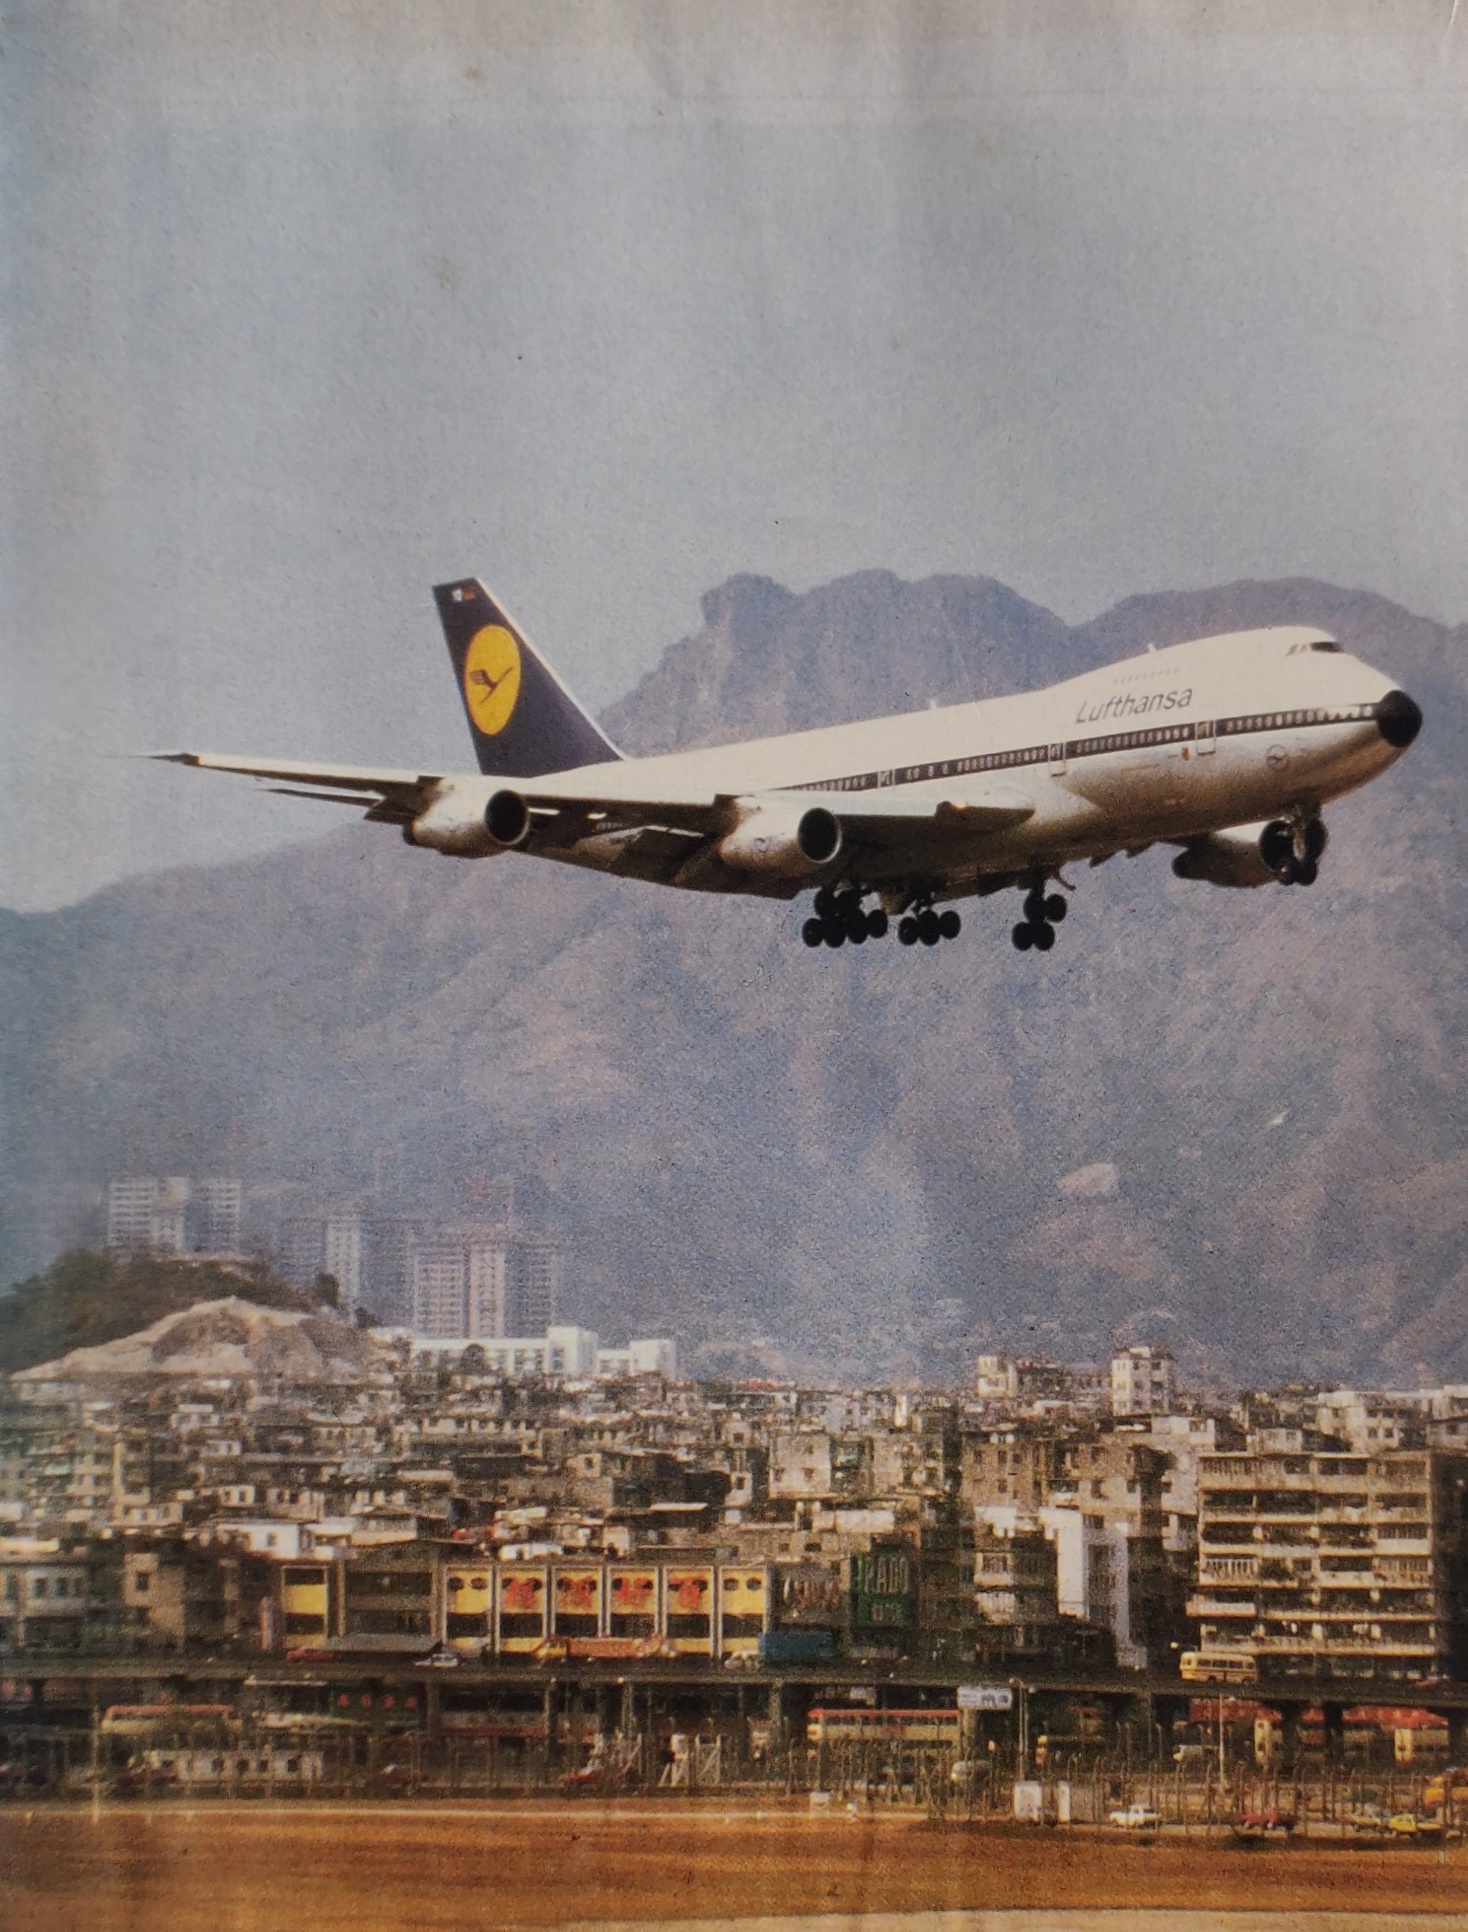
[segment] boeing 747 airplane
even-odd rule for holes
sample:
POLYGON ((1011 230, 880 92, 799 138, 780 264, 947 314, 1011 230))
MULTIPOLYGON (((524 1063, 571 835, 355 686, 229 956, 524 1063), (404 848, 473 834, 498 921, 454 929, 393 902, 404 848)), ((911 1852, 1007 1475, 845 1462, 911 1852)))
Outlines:
POLYGON ((835 948, 885 936, 893 919, 902 944, 931 946, 960 932, 955 900, 1017 887, 1024 899, 1011 939, 1019 950, 1049 951, 1067 908, 1062 867, 1172 843, 1178 877, 1234 887, 1313 884, 1327 840, 1321 808, 1385 770, 1418 735, 1423 714, 1408 694, 1314 627, 1271 628, 1173 644, 1034 692, 690 752, 629 759, 616 750, 481 581, 469 578, 434 590, 479 764, 477 775, 362 768, 179 751, 150 754, 180 764, 253 776, 275 791, 365 807, 368 821, 398 825, 409 844, 464 859, 514 852, 686 889, 789 899, 814 890, 804 943, 835 948))

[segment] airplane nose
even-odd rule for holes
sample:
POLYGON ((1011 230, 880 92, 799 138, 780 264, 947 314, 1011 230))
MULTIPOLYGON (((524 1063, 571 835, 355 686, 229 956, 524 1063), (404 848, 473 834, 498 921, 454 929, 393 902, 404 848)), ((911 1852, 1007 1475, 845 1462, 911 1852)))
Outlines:
POLYGON ((1423 720, 1422 708, 1403 691, 1397 689, 1389 692, 1379 701, 1375 709, 1375 718, 1382 736, 1394 749, 1403 749, 1411 745, 1420 730, 1423 720))

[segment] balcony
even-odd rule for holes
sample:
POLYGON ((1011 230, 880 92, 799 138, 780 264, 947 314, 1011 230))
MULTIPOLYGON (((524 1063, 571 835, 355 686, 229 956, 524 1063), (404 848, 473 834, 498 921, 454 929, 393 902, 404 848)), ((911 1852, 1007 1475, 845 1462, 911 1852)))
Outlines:
POLYGON ((1241 1581, 1245 1582, 1252 1581, 1257 1574, 1257 1560, 1252 1557, 1210 1557, 1204 1560, 1200 1568, 1199 1581, 1202 1585, 1241 1581))

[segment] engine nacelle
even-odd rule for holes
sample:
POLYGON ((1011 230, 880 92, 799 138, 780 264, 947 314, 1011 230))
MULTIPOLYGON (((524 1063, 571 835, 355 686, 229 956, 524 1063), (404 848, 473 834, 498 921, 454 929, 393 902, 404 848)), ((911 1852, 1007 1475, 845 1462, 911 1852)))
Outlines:
POLYGON ((504 843, 494 837, 487 824, 482 789, 471 798, 463 788, 450 784, 443 787, 431 805, 404 829, 404 838, 410 844, 439 852, 444 855, 472 858, 487 856, 504 849, 504 843))
POLYGON ((520 846, 528 836, 531 825, 530 810, 524 798, 518 793, 508 789, 500 789, 491 796, 484 811, 483 820, 496 849, 508 849, 520 846))
POLYGON ((819 871, 837 857, 842 845, 842 827, 833 813, 821 806, 802 807, 797 796, 788 799, 742 802, 743 814, 738 825, 718 843, 719 857, 734 870, 769 874, 785 878, 802 878, 819 871))
POLYGON ((1220 886, 1249 888, 1277 882, 1278 875, 1274 866, 1267 862, 1262 849, 1276 821, 1229 828, 1197 838, 1172 861, 1172 870, 1179 878, 1201 880, 1220 886))

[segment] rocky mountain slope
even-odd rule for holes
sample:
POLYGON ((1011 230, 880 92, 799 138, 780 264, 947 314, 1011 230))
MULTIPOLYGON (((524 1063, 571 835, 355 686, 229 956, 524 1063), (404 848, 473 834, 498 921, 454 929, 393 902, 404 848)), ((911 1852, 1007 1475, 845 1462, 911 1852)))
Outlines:
POLYGON ((1084 1358, 1128 1337, 1171 1341, 1195 1376, 1468 1379, 1468 1198, 1462 816, 1468 639, 1368 595, 1300 581, 1137 598, 1077 629, 987 579, 901 580, 870 572, 797 597, 762 579, 738 578, 705 598, 705 623, 607 716, 628 750, 714 741, 1042 683, 1142 645, 1261 623, 1317 621, 1397 677, 1426 710, 1423 737, 1391 774, 1331 811, 1332 845, 1314 890, 1231 893, 1172 879, 1162 852, 1089 871, 1049 958, 1014 954, 1005 900, 971 907, 959 942, 910 954, 890 943, 811 955, 797 941, 799 910, 678 895, 505 858, 473 865, 409 851, 389 832, 354 826, 253 863, 146 877, 53 915, 0 915, 0 1044, 5 1170, 16 1177, 117 1171, 125 1143, 142 1169, 213 1171, 231 1131, 246 1169, 340 1192, 366 1190, 381 1152, 399 1185, 463 1207, 474 1174, 537 1168, 574 1243, 567 1310, 610 1335, 673 1328, 708 1369, 788 1366, 845 1376, 963 1375, 981 1342, 1084 1358))

